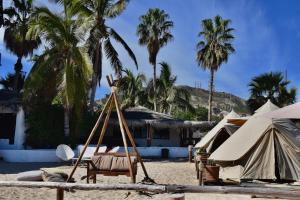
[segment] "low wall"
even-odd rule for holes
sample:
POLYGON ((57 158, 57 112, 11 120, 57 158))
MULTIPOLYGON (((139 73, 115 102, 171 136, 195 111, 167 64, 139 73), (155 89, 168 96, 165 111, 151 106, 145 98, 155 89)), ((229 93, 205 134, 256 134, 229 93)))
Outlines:
MULTIPOLYGON (((2 157, 4 161, 11 162, 60 162, 60 159, 56 157, 55 150, 56 149, 35 149, 33 150, 0 150, 0 157, 2 157)), ((161 149, 169 149, 169 157, 172 158, 187 158, 188 156, 188 148, 186 147, 138 147, 138 151, 139 151, 142 157, 161 157, 161 149)), ((119 150, 124 153, 124 148, 123 147, 119 150)), ((75 155, 78 156, 77 150, 75 150, 75 155)), ((130 151, 134 150, 131 148, 129 148, 129 152, 130 151)))
POLYGON ((55 153, 56 150, 54 149, 36 149, 34 150, 0 150, 0 157, 2 157, 4 161, 11 162, 60 162, 59 157, 58 159, 55 153))

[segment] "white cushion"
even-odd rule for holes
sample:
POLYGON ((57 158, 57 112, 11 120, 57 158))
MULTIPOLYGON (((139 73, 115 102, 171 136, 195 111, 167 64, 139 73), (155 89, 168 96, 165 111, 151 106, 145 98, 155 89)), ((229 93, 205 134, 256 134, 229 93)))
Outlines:
POLYGON ((33 170, 35 171, 31 171, 23 172, 18 174, 16 179, 19 181, 40 181, 44 180, 42 178, 42 173, 44 173, 40 170, 33 170))
MULTIPOLYGON (((94 146, 88 146, 83 156, 83 158, 91 158, 93 156, 96 149, 96 147, 94 146)), ((105 153, 107 149, 107 146, 100 146, 99 151, 98 149, 98 153, 105 153)), ((79 145, 78 148, 79 155, 78 156, 80 155, 84 147, 84 145, 79 145)))

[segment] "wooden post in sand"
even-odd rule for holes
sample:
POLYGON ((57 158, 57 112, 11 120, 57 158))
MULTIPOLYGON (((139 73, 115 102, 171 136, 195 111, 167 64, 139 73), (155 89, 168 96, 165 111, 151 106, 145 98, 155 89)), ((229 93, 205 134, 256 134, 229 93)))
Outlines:
POLYGON ((189 145, 188 148, 189 162, 192 163, 193 157, 193 145, 189 145))
POLYGON ((63 200, 64 198, 64 190, 60 188, 58 188, 57 191, 57 198, 55 199, 59 200, 63 200))

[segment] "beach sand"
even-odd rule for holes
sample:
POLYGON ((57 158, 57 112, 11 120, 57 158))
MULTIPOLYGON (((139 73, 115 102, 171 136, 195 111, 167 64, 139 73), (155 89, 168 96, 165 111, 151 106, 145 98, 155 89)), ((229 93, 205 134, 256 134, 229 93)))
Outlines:
MULTIPOLYGON (((183 161, 147 161, 145 164, 150 177, 154 179, 158 184, 182 184, 197 185, 197 181, 194 166, 194 164, 183 161)), ((65 198, 70 200, 89 199, 113 200, 124 199, 128 200, 149 199, 153 200, 170 199, 171 194, 163 194, 147 195, 132 191, 81 191, 77 190, 75 193, 65 192, 65 198)), ((67 173, 72 169, 71 166, 61 164, 47 163, 10 163, 0 162, 0 181, 6 181, 15 180, 17 173, 30 170, 35 170, 47 167, 58 167, 67 173)), ((45 199, 56 199, 56 190, 42 188, 38 189, 18 188, 0 188, 0 200, 7 200, 18 199, 22 200, 45 199)), ((187 193, 185 195, 185 199, 202 200, 242 200, 251 199, 250 195, 214 194, 193 194, 187 193)), ((98 175, 97 178, 97 183, 130 183, 130 178, 125 176, 109 177, 98 175)), ((86 169, 80 166, 75 173, 74 177, 77 182, 85 183, 86 180, 79 180, 82 176, 86 175, 86 169)), ((138 169, 137 182, 141 181, 144 178, 142 168, 139 165, 138 169)), ((257 199, 263 200, 263 198, 254 198, 257 199)), ((269 197, 267 200, 271 200, 269 197)))

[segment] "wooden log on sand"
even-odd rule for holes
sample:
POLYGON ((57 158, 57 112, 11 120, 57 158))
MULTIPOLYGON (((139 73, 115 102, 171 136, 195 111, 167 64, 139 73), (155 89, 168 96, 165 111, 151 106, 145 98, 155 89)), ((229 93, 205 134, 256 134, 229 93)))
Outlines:
POLYGON ((180 193, 210 193, 229 194, 233 194, 254 195, 259 196, 276 198, 291 199, 295 199, 299 200, 300 198, 300 187, 298 188, 294 188, 296 187, 291 188, 285 187, 286 188, 259 187, 251 187, 229 186, 203 186, 183 185, 166 185, 167 192, 169 193, 173 192, 180 193))
POLYGON ((44 188, 57 189, 57 199, 62 200, 64 196, 63 193, 64 190, 127 190, 142 191, 158 193, 208 193, 231 194, 254 195, 256 196, 289 199, 300 199, 300 188, 291 187, 293 188, 286 187, 282 188, 276 187, 251 187, 229 186, 204 186, 182 185, 156 185, 134 184, 91 184, 56 182, 39 182, 5 181, 0 181, 0 187, 14 187, 37 188, 44 188))

